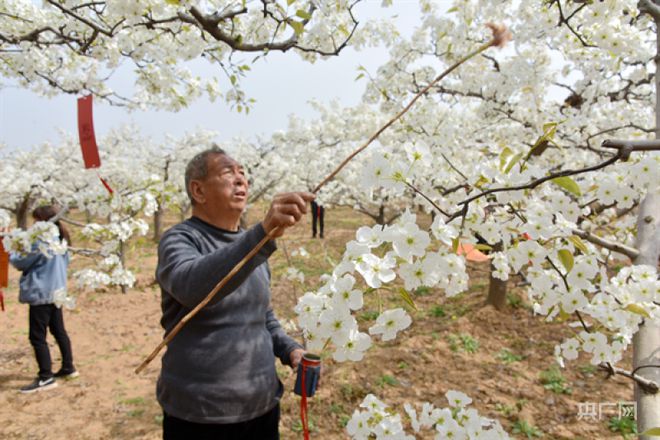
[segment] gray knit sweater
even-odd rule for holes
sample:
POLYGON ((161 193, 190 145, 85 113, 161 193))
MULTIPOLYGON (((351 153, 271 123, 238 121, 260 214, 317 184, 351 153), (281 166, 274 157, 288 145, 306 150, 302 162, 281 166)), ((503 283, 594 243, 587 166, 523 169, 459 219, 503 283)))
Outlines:
MULTIPOLYGON (((215 297, 213 301, 200 311, 170 342, 162 359, 162 368, 157 387, 157 397, 165 412, 175 417, 198 423, 235 423, 259 417, 273 408, 282 396, 282 386, 276 375, 275 356, 288 365, 290 351, 302 347, 284 333, 270 306, 270 274, 266 259, 277 249, 272 241, 264 246, 215 297)), ((168 230, 159 243, 159 257, 156 276, 162 291, 162 314, 161 324, 166 331, 170 330, 213 289, 216 284, 266 235, 260 224, 246 231, 232 232, 217 228, 199 219, 193 217, 168 230)))

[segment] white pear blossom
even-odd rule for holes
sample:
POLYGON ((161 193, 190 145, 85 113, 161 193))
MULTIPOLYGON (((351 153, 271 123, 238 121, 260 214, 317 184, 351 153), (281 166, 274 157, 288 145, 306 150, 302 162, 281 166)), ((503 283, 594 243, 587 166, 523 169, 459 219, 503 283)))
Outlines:
POLYGON ((398 332, 405 329, 410 326, 412 320, 403 308, 395 308, 397 309, 388 310, 379 315, 374 326, 370 327, 368 332, 372 335, 376 335, 381 334, 384 342, 395 338, 398 332))

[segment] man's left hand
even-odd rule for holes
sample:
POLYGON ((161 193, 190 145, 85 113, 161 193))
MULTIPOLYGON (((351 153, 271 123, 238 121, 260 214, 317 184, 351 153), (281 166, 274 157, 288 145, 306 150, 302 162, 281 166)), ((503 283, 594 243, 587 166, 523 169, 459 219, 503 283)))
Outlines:
POLYGON ((301 361, 303 356, 305 352, 305 350, 298 348, 300 349, 294 349, 290 354, 290 362, 293 369, 296 370, 301 361))

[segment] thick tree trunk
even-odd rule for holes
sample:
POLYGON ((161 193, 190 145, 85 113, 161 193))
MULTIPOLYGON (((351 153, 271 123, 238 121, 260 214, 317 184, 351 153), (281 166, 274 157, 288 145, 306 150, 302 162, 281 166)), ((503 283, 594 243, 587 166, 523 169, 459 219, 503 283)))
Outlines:
POLYGON ((154 214, 153 219, 153 226, 154 230, 153 237, 153 241, 157 243, 160 239, 162 235, 162 219, 164 212, 160 202, 157 209, 154 214))
MULTIPOLYGON (((119 245, 119 254, 120 260, 122 267, 122 269, 125 269, 125 242, 120 240, 119 245)), ((123 294, 127 294, 127 286, 123 284, 120 286, 123 294)))
MULTIPOLYGON (((636 247, 641 251, 639 256, 633 263, 639 265, 643 264, 657 267, 657 263, 660 256, 660 188, 656 188, 646 196, 641 205, 637 225, 637 240, 636 247)), ((633 338, 633 368, 641 376, 660 384, 660 359, 660 327, 647 320, 633 338), (636 369, 644 366, 656 366, 649 368, 636 369)), ((637 422, 638 432, 643 432, 651 428, 660 427, 660 393, 652 394, 647 394, 635 382, 635 398, 637 406, 637 422)), ((644 436, 639 437, 644 440, 651 440, 658 437, 644 436)))
POLYGON ((377 224, 385 224, 385 208, 382 204, 381 206, 379 206, 378 214, 375 218, 375 220, 377 224))
POLYGON ((25 230, 28 226, 29 212, 32 202, 31 196, 25 196, 25 197, 17 208, 15 212, 17 227, 25 230))
MULTIPOLYGON (((660 185, 656 183, 649 188, 649 192, 641 204, 637 224, 637 238, 636 246, 641 254, 635 259, 634 264, 645 264, 657 267, 660 254, 660 185)), ((639 375, 660 384, 660 368, 644 368, 637 370, 640 366, 651 365, 660 365, 660 327, 649 322, 645 322, 633 338, 633 367, 639 375)), ((634 387, 637 412, 637 424, 638 432, 642 433, 651 428, 660 427, 660 393, 652 394, 646 394, 635 381, 634 387)), ((660 9, 657 1, 639 0, 638 5, 641 12, 650 14, 656 23, 655 86, 656 99, 655 108, 655 138, 660 140, 660 75, 658 75, 660 64, 660 9)), ((644 436, 638 436, 642 440, 651 440, 658 437, 644 436)))
MULTIPOLYGON (((651 187, 648 194, 641 205, 637 223, 637 241, 636 246, 640 251, 640 255, 635 259, 634 264, 646 264, 657 267, 658 259, 660 255, 660 187, 656 184, 655 188, 651 187)), ((645 322, 633 338, 633 369, 646 365, 660 365, 660 327, 653 325, 649 322, 645 322)), ((634 386, 637 411, 637 424, 638 432, 642 433, 651 428, 660 427, 660 394, 646 394, 636 382, 634 386)), ((656 98, 655 113, 656 129, 655 138, 660 140, 660 77, 658 73, 660 62, 660 14, 656 5, 649 2, 640 1, 638 5, 642 11, 650 13, 656 23, 656 47, 655 62, 656 66, 655 85, 656 98)), ((646 378, 660 383, 660 368, 642 368, 637 373, 646 378)), ((638 436, 642 440, 651 440, 651 436, 638 436)))
MULTIPOLYGON (((490 267, 489 286, 488 297, 487 295, 486 304, 493 305, 498 311, 502 311, 506 307, 507 281, 504 281, 493 276, 495 269, 491 263, 490 267)), ((498 252, 502 250, 502 244, 501 242, 493 246, 493 252, 498 252)))

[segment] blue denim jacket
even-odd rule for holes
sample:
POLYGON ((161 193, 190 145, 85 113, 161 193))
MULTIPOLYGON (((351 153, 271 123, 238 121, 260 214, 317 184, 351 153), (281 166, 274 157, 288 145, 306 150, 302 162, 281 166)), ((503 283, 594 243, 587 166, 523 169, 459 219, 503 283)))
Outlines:
POLYGON ((34 251, 26 255, 21 255, 13 253, 10 256, 10 262, 18 270, 23 272, 20 278, 20 285, 19 302, 34 305, 53 304, 53 293, 57 290, 64 288, 66 289, 67 281, 67 269, 70 259, 68 252, 62 255, 53 255, 49 257, 37 251, 35 246, 34 251))

